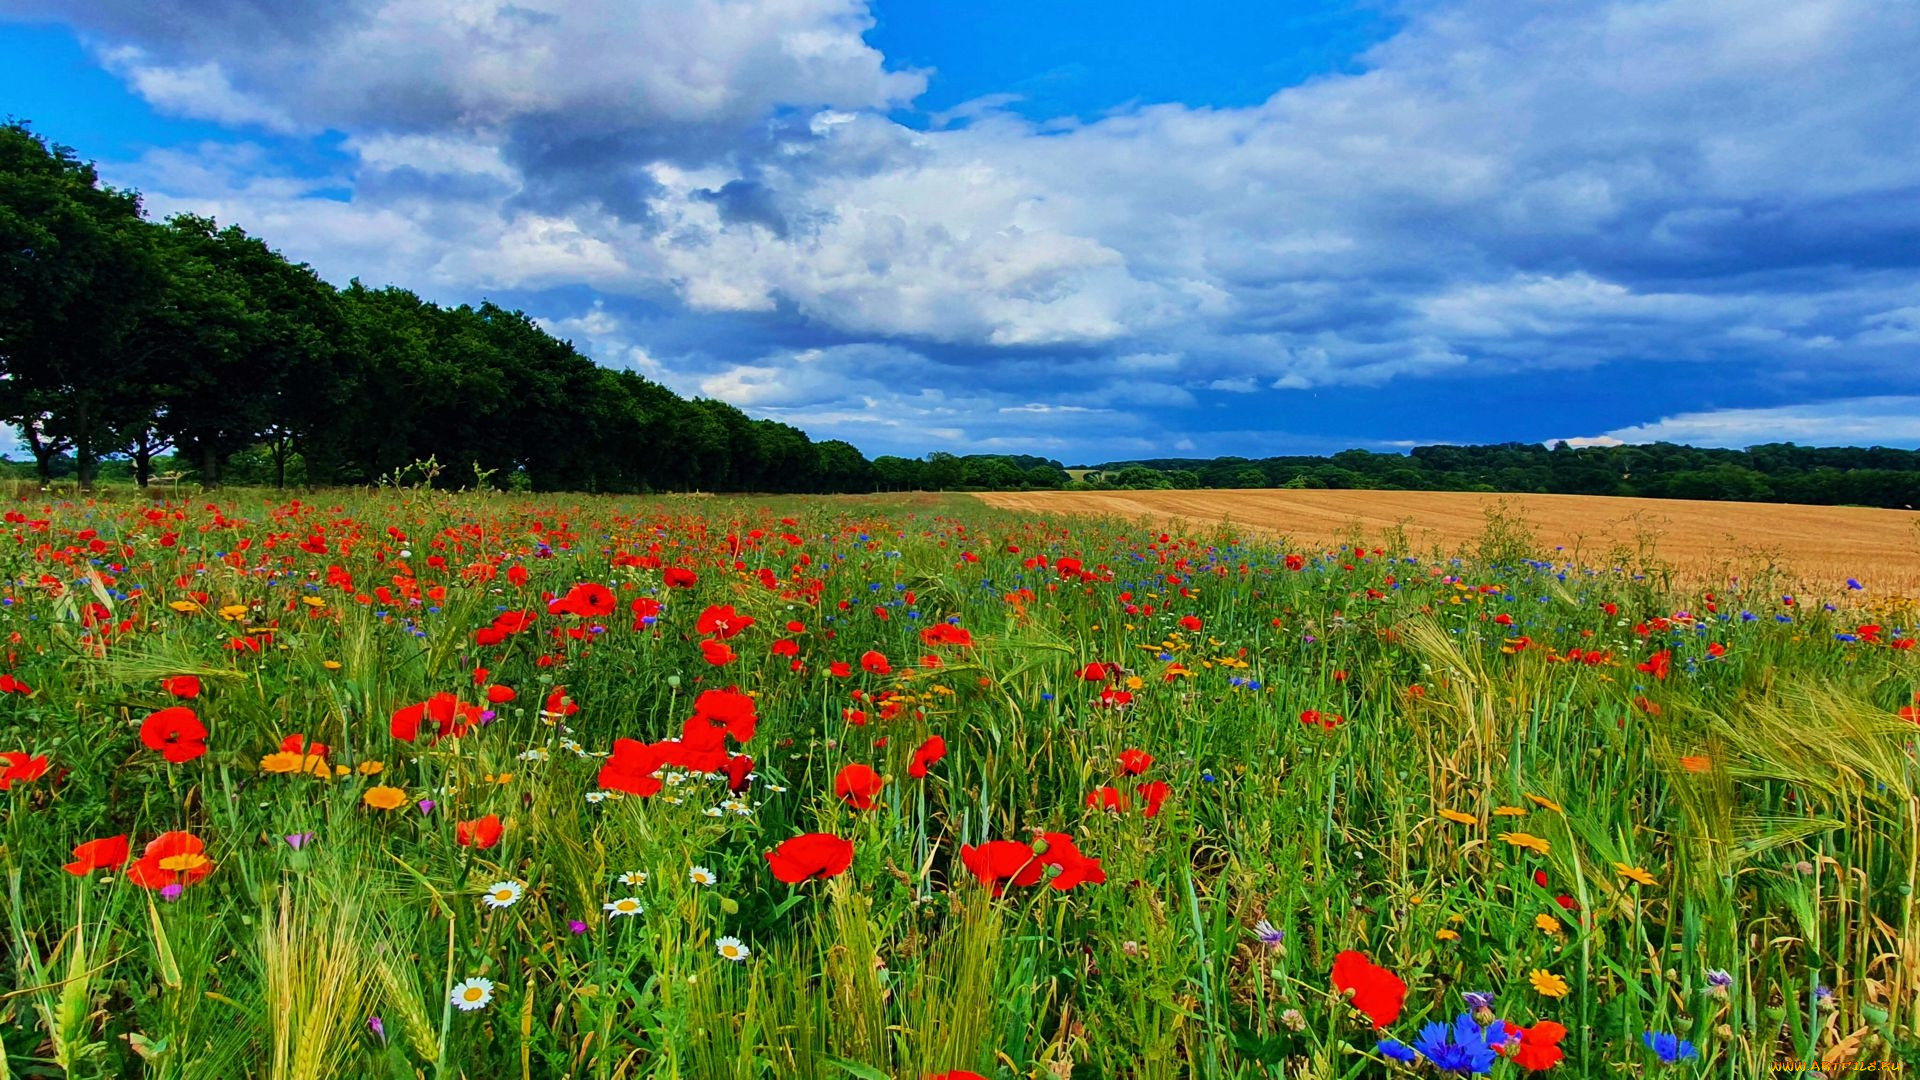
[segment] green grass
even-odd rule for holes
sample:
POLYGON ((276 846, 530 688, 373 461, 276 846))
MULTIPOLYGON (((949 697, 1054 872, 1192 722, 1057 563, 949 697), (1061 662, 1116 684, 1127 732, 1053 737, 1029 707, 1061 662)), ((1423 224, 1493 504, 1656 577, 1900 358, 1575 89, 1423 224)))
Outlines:
POLYGON ((1 541, 3 669, 32 689, 0 695, 0 750, 47 756, 47 773, 0 794, 0 870, 6 890, 0 1077, 920 1077, 964 1068, 988 1077, 1358 1077, 1403 1072, 1374 1047, 1465 1011, 1464 991, 1497 993, 1494 1013, 1513 1024, 1563 1023, 1564 1075, 1683 1072, 1745 1080, 1784 1060, 1920 1061, 1915 734, 1911 606, 1835 601, 1746 591, 1672 595, 1625 567, 1571 568, 1525 561, 1525 531, 1499 521, 1457 561, 1238 541, 1224 531, 1167 538, 1126 523, 1019 518, 960 500, 544 500, 387 490, 290 502, 17 503, 1 541), (756 696, 752 784, 669 769, 659 795, 589 799, 614 739, 678 735, 699 691, 733 685, 756 696), (1013 885, 998 899, 965 870, 960 846, 1066 833, 1106 876, 1067 890, 1013 885), (128 833, 134 853, 170 829, 200 837, 213 870, 173 896, 140 887, 127 871, 63 872, 79 842, 128 833), (397 742, 390 715, 442 691, 482 705, 481 684, 513 689, 494 721, 458 738, 397 742), (1409 983, 1404 1013, 1378 1033, 1329 986, 1335 954, 1359 949, 1409 983), (810 831, 854 841, 847 873, 793 886, 774 880, 764 852, 810 831), (190 705, 210 730, 206 755, 171 765, 139 740, 142 719, 172 704, 190 705), (704 661, 694 623, 710 603, 753 617, 723 668, 704 661), (546 614, 542 594, 608 583, 619 607, 604 619, 546 614), (327 745, 329 777, 261 770, 292 733, 327 745), (889 781, 867 812, 834 797, 835 774, 868 763, 889 781), (488 647, 473 637, 503 609, 541 612, 535 628, 488 647), (497 848, 460 847, 455 825, 493 813, 506 825, 497 848), (1697 1062, 1662 1065, 1641 1039, 1670 1031, 1698 1046, 1697 1062), (950 750, 924 780, 907 775, 913 750, 936 733, 950 750), (492 982, 485 1008, 456 1010, 449 992, 470 977, 492 982), (920 631, 948 619, 972 633, 971 646, 925 644, 920 631), (363 798, 377 784, 404 789, 404 806, 373 810, 363 798), (1141 776, 1122 776, 1116 756, 1133 747, 1156 759, 1141 776), (199 676, 201 696, 176 703, 162 679, 199 676), (1170 792, 1150 818, 1135 787, 1155 780, 1170 792), (657 622, 636 629, 629 603, 660 599, 657 622), (1091 809, 1087 795, 1110 784, 1128 808, 1091 809), (1539 994, 1533 971, 1564 977, 1566 997, 1539 994), (481 900, 499 882, 523 887, 511 907, 481 900), (612 918, 602 905, 630 895, 645 914, 612 918), (694 588, 664 587, 669 566, 698 571, 694 588), (1672 652, 1665 678, 1636 668, 1659 649, 1672 652), (579 711, 541 715, 560 686, 579 711), (723 936, 751 950, 738 964, 717 953, 723 936), (1262 919, 1286 934, 1277 948, 1254 937, 1262 919), (889 658, 890 675, 861 669, 868 650, 889 658))

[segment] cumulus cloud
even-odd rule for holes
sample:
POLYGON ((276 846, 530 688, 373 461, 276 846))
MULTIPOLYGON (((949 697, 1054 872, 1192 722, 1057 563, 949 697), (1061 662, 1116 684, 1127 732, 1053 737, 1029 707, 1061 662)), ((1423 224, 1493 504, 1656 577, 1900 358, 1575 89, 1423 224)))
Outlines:
MULTIPOLYGON (((1320 76, 1246 108, 1127 107, 1094 122, 1029 120, 984 96, 916 131, 892 118, 923 89, 924 73, 895 70, 862 36, 873 18, 860 0, 701 2, 366 0, 288 8, 261 0, 112 0, 55 11, 42 0, 0 0, 0 11, 53 14, 79 25, 112 68, 157 108, 270 131, 342 131, 350 163, 325 181, 285 177, 231 152, 160 152, 113 175, 142 184, 156 206, 198 209, 247 224, 327 272, 455 290, 590 286, 610 304, 673 310, 709 329, 731 317, 752 341, 669 348, 643 328, 584 335, 600 357, 771 415, 811 416, 835 432, 891 422, 855 418, 865 408, 959 438, 1015 438, 1003 418, 1044 421, 1034 440, 1096 438, 1068 409, 1114 409, 1168 431, 1217 397, 1243 407, 1289 391, 1437 379, 1506 379, 1648 358, 1807 383, 1838 355, 1893 394, 1920 394, 1920 157, 1905 123, 1920 87, 1920 13, 1873 0, 1585 0, 1518 8, 1498 0, 1456 0, 1413 7, 1399 32, 1358 59, 1355 73, 1320 76)), ((1769 409, 1676 413, 1645 430, 1702 416, 1789 415, 1769 409)))

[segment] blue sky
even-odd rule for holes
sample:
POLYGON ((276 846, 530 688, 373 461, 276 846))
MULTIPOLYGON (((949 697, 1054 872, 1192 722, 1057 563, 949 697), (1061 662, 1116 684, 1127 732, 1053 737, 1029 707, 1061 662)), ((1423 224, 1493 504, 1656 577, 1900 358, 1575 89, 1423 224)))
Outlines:
POLYGON ((0 107, 97 160, 110 181, 140 188, 154 214, 191 210, 241 224, 338 282, 399 283, 445 303, 492 298, 524 309, 601 361, 880 453, 999 450, 1088 462, 1126 457, 1280 453, 1557 438, 1741 445, 1765 441, 1920 446, 1920 66, 1920 8, 1859 0, 1575 0, 1520 6, 1489 0, 1101 5, 813 0, 655 4, 611 0, 363 0, 291 7, 268 0, 0 0, 0 107))

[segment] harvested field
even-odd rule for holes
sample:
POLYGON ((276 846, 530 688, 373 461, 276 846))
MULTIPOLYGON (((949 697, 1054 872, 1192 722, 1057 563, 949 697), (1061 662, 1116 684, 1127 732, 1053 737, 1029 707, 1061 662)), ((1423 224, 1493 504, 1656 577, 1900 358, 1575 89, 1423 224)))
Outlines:
POLYGON ((1615 566, 1624 561, 1667 565, 1692 582, 1723 582, 1774 567, 1786 582, 1827 594, 1856 577, 1879 595, 1920 595, 1920 513, 1903 510, 1553 495, 1501 495, 1459 492, 1253 490, 989 493, 978 496, 994 506, 1025 511, 1229 523, 1319 545, 1361 536, 1371 543, 1400 527, 1414 552, 1456 552, 1486 533, 1490 512, 1527 524, 1545 550, 1562 549, 1561 556, 1589 566, 1615 566))

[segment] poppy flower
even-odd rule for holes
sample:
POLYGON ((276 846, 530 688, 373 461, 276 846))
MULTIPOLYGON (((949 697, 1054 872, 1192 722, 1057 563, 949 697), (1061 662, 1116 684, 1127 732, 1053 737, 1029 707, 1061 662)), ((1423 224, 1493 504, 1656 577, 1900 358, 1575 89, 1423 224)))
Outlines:
POLYGON ((503 826, 497 815, 489 814, 481 818, 456 823, 456 842, 461 847, 473 847, 484 850, 494 848, 500 841, 503 834, 503 826))
POLYGON ((754 763, 752 757, 743 754, 731 756, 727 761, 725 770, 728 780, 728 788, 731 793, 738 794, 746 790, 748 786, 748 778, 754 763))
POLYGON ((1031 886, 1039 881, 1045 870, 1031 845, 1012 840, 992 840, 976 846, 961 845, 961 858, 963 865, 996 896, 1003 895, 1006 883, 1031 886))
POLYGON ((516 693, 512 688, 496 684, 486 688, 485 695, 490 704, 502 704, 512 702, 517 697, 516 693))
POLYGON ((214 864, 204 853, 204 842, 185 831, 171 831, 160 835, 146 845, 140 858, 128 866, 126 878, 140 888, 152 890, 193 884, 211 873, 214 864))
POLYGON ((1149 754, 1139 749, 1130 748, 1120 752, 1116 760, 1122 773, 1126 775, 1138 775, 1145 772, 1153 763, 1155 759, 1149 754))
POLYGON ((855 763, 842 768, 836 776, 834 788, 836 796, 847 802, 856 809, 867 810, 872 808, 875 800, 885 784, 885 779, 868 765, 855 763))
POLYGON ((201 690, 201 682, 197 677, 190 675, 180 675, 167 678, 162 681, 162 687, 165 692, 175 697, 186 699, 196 698, 201 690))
POLYGON ((757 723, 756 706, 753 697, 734 689, 704 691, 695 699, 694 712, 696 716, 708 722, 720 724, 738 743, 746 743, 754 737, 757 723))
POLYGON ((715 666, 723 666, 733 661, 736 657, 735 651, 722 641, 714 639, 707 639, 699 643, 703 658, 708 664, 715 666))
POLYGON ((582 582, 571 587, 566 595, 549 603, 547 610, 552 615, 568 614, 586 618, 599 618, 612 614, 617 604, 614 595, 608 587, 597 582, 582 582))
POLYGON ((4 762, 4 767, 0 767, 0 791, 7 791, 13 783, 24 783, 39 779, 48 769, 48 759, 45 755, 33 756, 23 752, 0 753, 0 762, 4 762))
POLYGON ((629 606, 633 617, 633 629, 638 630, 646 628, 649 620, 657 617, 662 608, 662 604, 656 598, 643 596, 632 601, 629 606))
POLYGON ((130 855, 129 839, 125 834, 83 842, 73 849, 73 862, 64 864, 63 869, 75 876, 85 876, 95 871, 105 869, 117 869, 126 863, 130 855))
POLYGON ((983 1075, 967 1070, 955 1069, 941 1074, 927 1074, 923 1080, 988 1080, 983 1075))
POLYGON ((207 752, 206 739, 209 731, 191 709, 183 706, 174 706, 155 712, 143 720, 140 731, 141 742, 149 749, 158 752, 170 763, 178 764, 198 758, 207 752))
POLYGON ((1664 680, 1671 671, 1672 654, 1670 650, 1661 650, 1651 655, 1648 659, 1636 665, 1637 670, 1643 673, 1652 674, 1655 678, 1664 680))
POLYGON ((1179 625, 1189 632, 1199 632, 1203 626, 1202 620, 1196 616, 1189 615, 1182 617, 1179 621, 1179 625))
POLYGON ((850 867, 854 852, 853 841, 824 833, 808 833, 790 838, 765 855, 775 879, 790 884, 835 877, 850 867))
POLYGON ((1079 670, 1079 676, 1083 681, 1092 682, 1104 682, 1109 676, 1109 667, 1103 663, 1091 663, 1079 670))
POLYGON ((662 789, 662 781, 654 775, 664 764, 660 750, 656 746, 628 738, 619 738, 614 741, 612 753, 602 766, 597 782, 600 788, 646 797, 654 795, 662 789))
POLYGON ((1127 810, 1127 800, 1125 795, 1117 789, 1109 785, 1097 788, 1088 794, 1085 801, 1086 807, 1118 812, 1127 810))
POLYGON ((699 634, 729 639, 753 625, 755 621, 752 617, 739 614, 731 605, 714 605, 706 608, 696 619, 695 629, 699 634))
POLYGON ((1170 794, 1170 785, 1163 781, 1156 780, 1139 785, 1135 790, 1144 803, 1144 816, 1150 818, 1157 816, 1165 800, 1170 794))
POLYGON ((935 624, 922 630, 921 635, 923 642, 931 646, 943 645, 960 646, 971 646, 974 641, 969 630, 945 622, 935 624))
POLYGON ((859 663, 862 669, 872 674, 881 675, 891 674, 891 666, 886 656, 878 651, 869 650, 861 655, 859 663))
POLYGON ((1355 1008, 1369 1017, 1376 1028, 1383 1028, 1393 1023, 1401 1013, 1407 993, 1407 984, 1386 968, 1376 965, 1363 953, 1350 950, 1337 954, 1331 975, 1332 985, 1337 992, 1348 997, 1355 1008))
POLYGON ((565 717, 575 715, 579 710, 578 704, 571 699, 565 686, 555 686, 543 702, 541 710, 542 714, 551 717, 565 717))
POLYGON ((927 776, 930 767, 942 760, 947 752, 946 742, 941 735, 932 735, 915 750, 908 768, 908 775, 913 778, 923 778, 927 776))
POLYGON ((0 674, 0 693, 18 693, 24 695, 32 694, 32 687, 10 674, 0 674))
POLYGON ((1066 891, 1082 883, 1100 884, 1105 882, 1106 877, 1099 859, 1087 856, 1079 850, 1070 836, 1060 833, 1042 832, 1035 846, 1041 866, 1055 868, 1057 872, 1048 882, 1049 886, 1058 891, 1066 891))
POLYGON ((829 664, 829 674, 836 678, 847 678, 851 676, 851 666, 847 663, 843 661, 834 661, 829 664))
POLYGON ((418 737, 422 726, 430 722, 437 737, 462 737, 471 726, 480 722, 482 711, 477 706, 462 702, 453 693, 441 692, 431 696, 427 701, 407 706, 393 713, 390 719, 390 733, 393 738, 413 743, 418 737))
POLYGON ((666 586, 676 588, 690 588, 698 584, 698 575, 692 570, 681 567, 668 567, 663 572, 663 581, 666 586))

